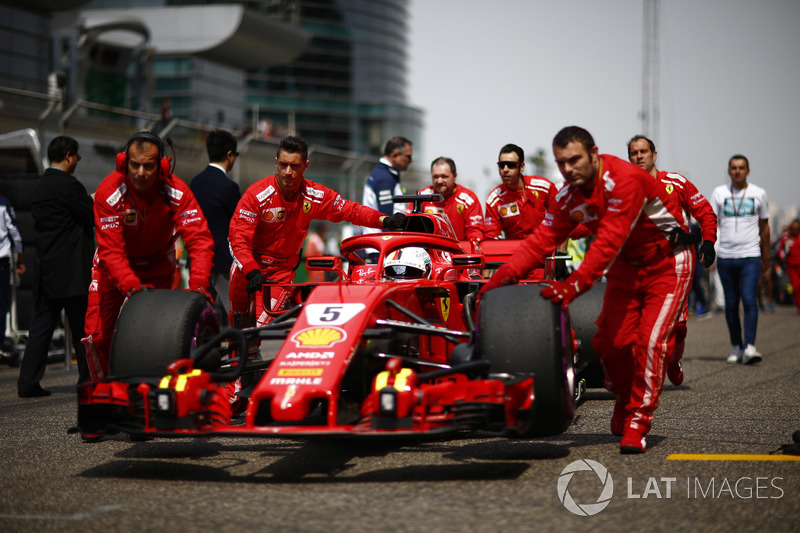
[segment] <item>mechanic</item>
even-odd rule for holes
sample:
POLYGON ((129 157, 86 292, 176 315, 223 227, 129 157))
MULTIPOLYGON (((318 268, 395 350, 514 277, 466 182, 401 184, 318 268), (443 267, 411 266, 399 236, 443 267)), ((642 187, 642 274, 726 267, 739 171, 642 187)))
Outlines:
POLYGON ((786 232, 782 235, 778 245, 778 258, 783 264, 786 270, 791 284, 794 289, 793 294, 798 312, 800 314, 800 219, 794 219, 789 226, 786 232))
POLYGON ((728 169, 730 183, 716 187, 712 193, 711 203, 718 218, 719 228, 719 242, 717 268, 722 283, 725 300, 725 313, 732 349, 727 359, 728 363, 754 364, 761 361, 762 356, 755 347, 758 318, 757 300, 758 282, 763 272, 770 271, 770 238, 768 198, 764 189, 748 182, 749 162, 745 156, 737 154, 730 158, 728 169), (744 313, 744 338, 739 313, 740 298, 744 313))
POLYGON ((123 151, 116 156, 116 169, 101 182, 95 195, 94 212, 97 246, 93 267, 86 318, 84 342, 92 378, 100 379, 108 375, 111 340, 120 309, 125 299, 147 287, 166 289, 175 288, 177 280, 176 240, 182 238, 191 260, 189 289, 209 297, 210 277, 214 254, 214 242, 201 209, 189 187, 170 171, 170 160, 165 156, 162 140, 151 132, 138 132, 131 137, 123 151))
POLYGON ((663 201, 664 189, 644 170, 613 156, 599 153, 590 132, 576 126, 569 126, 559 131, 552 142, 555 160, 566 182, 549 208, 543 223, 523 241, 517 251, 481 289, 481 293, 520 280, 581 223, 597 234, 580 266, 563 281, 554 281, 541 290, 542 296, 560 303, 564 309, 578 296, 587 291, 606 272, 608 281, 593 347, 600 356, 606 375, 606 385, 616 399, 611 425, 612 434, 621 435, 620 449, 622 453, 643 453, 646 449, 646 435, 650 430, 666 371, 665 358, 672 353, 673 330, 688 288, 690 255, 685 246, 679 246, 667 237, 675 230, 689 231, 683 213, 663 201))
MULTIPOLYGON (((477 245, 484 239, 484 221, 481 203, 475 193, 469 189, 456 183, 457 175, 455 162, 449 157, 439 157, 431 163, 432 185, 417 191, 419 195, 440 194, 445 198, 442 202, 423 202, 421 206, 422 212, 447 216, 459 240, 468 240, 477 245)), ((411 212, 413 204, 409 204, 405 213, 411 212)))
MULTIPOLYGON (((691 181, 679 174, 658 170, 655 165, 657 158, 657 152, 653 141, 642 135, 636 135, 629 140, 627 146, 629 161, 643 169, 660 182, 665 192, 666 201, 670 203, 670 207, 679 209, 686 214, 686 222, 690 221, 690 216, 695 218, 700 226, 702 243, 697 252, 697 257, 705 268, 711 267, 715 257, 714 245, 716 240, 717 226, 716 216, 710 204, 691 181)), ((682 307, 681 314, 675 329, 675 350, 667 364, 667 376, 674 385, 681 385, 684 379, 681 360, 684 350, 687 331, 688 307, 688 290, 682 307)), ((696 262, 695 255, 695 238, 692 234, 692 239, 678 245, 686 248, 691 258, 690 266, 691 270, 688 280, 690 287, 694 279, 696 262)))
POLYGON ((90 379, 85 350, 82 342, 93 256, 95 251, 93 201, 86 189, 73 175, 81 158, 77 140, 66 136, 57 136, 48 145, 47 154, 51 164, 45 171, 33 190, 31 211, 35 222, 36 236, 36 258, 34 272, 35 296, 28 334, 18 380, 18 393, 19 397, 46 396, 51 393, 39 384, 45 372, 54 331, 63 311, 66 315, 78 368, 78 385, 90 379))
POLYGON ((515 144, 507 144, 501 148, 497 164, 502 183, 492 190, 486 201, 485 238, 490 239, 502 238, 502 233, 506 239, 522 239, 531 233, 542 221, 548 208, 557 192, 554 184, 545 177, 523 175, 525 166, 523 149, 515 144))
POLYGON ((214 238, 215 251, 211 282, 217 294, 217 301, 226 315, 231 311, 228 298, 230 269, 232 262, 228 241, 228 234, 230 222, 241 194, 238 184, 227 177, 233 169, 239 154, 237 150, 237 139, 230 133, 223 130, 216 130, 209 133, 206 139, 206 148, 209 159, 209 165, 192 179, 190 187, 206 218, 210 230, 214 238))
POLYGON ((417 279, 426 278, 430 279, 432 272, 432 262, 429 254, 425 249, 418 247, 405 247, 390 252, 385 258, 383 266, 383 277, 394 279, 417 279))
MULTIPOLYGON (((402 204, 394 204, 392 197, 405 194, 400 182, 400 172, 405 171, 413 160, 413 153, 412 142, 405 137, 397 136, 388 140, 384 147, 384 154, 372 171, 365 184, 363 199, 363 205, 375 209, 388 216, 394 213, 400 213, 404 210, 402 204)), ((372 233, 380 230, 364 228, 363 233, 372 233)))
MULTIPOLYGON (((405 214, 397 213, 388 216, 379 211, 345 199, 333 190, 304 178, 304 173, 308 167, 308 145, 301 137, 289 136, 281 140, 276 159, 276 173, 251 185, 242 196, 230 225, 229 240, 233 255, 230 290, 231 310, 231 323, 238 327, 257 317, 258 326, 270 321, 263 304, 262 287, 266 282, 291 283, 301 259, 301 248, 312 220, 343 221, 372 228, 399 230, 405 227, 405 214), (255 292, 255 317, 249 316, 249 296, 255 292)), ((281 309, 287 293, 280 289, 270 290, 271 309, 281 309)))

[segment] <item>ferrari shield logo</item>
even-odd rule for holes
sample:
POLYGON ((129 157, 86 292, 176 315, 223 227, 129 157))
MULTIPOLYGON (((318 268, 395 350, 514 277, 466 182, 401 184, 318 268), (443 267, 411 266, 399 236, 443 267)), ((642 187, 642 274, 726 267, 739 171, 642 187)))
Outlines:
POLYGON ((667 193, 670 194, 673 192, 674 188, 672 184, 667 184, 665 188, 667 193))
POLYGON ((463 205, 459 204, 457 206, 457 212, 458 214, 462 214, 464 210, 465 209, 463 205))
POLYGON ((303 206, 303 212, 307 214, 311 209, 311 202, 309 201, 304 201, 303 206))
POLYGON ((446 322, 448 320, 450 308, 450 297, 438 298, 440 311, 442 319, 446 322))

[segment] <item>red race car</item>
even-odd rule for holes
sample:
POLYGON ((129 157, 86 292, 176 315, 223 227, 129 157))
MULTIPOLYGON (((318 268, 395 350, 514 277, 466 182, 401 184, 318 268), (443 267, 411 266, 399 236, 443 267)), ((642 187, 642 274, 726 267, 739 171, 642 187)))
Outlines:
MULTIPOLYGON (((374 436, 439 434, 473 429, 502 435, 541 436, 563 433, 573 419, 576 403, 584 386, 574 372, 586 366, 578 347, 590 345, 572 328, 569 313, 539 296, 540 282, 524 283, 491 291, 476 301, 485 271, 512 254, 517 241, 486 241, 478 251, 472 244, 456 240, 448 220, 439 214, 408 214, 405 231, 354 236, 342 242, 341 257, 307 258, 307 268, 337 273, 337 281, 279 286, 287 297, 281 309, 268 312, 273 320, 263 326, 219 331, 213 310, 202 296, 193 292, 158 290, 135 293, 122 309, 114 337, 110 363, 111 377, 79 387, 78 428, 85 437, 123 431, 137 439, 159 436, 279 436, 294 437, 334 435, 374 436), (243 388, 239 396, 248 399, 242 418, 232 407, 225 385, 239 378, 243 388), (280 345, 273 359, 258 358, 259 345, 280 345)), ((592 330, 593 315, 577 331, 592 330)), ((397 201, 415 200, 420 197, 401 197, 397 201)))

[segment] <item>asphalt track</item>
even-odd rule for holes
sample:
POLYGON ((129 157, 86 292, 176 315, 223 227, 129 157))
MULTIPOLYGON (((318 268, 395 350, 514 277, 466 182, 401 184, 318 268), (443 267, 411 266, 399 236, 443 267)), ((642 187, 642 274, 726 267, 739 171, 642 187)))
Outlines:
POLYGON ((792 307, 780 307, 775 314, 761 315, 757 345, 765 358, 757 367, 725 364, 729 348, 723 316, 690 321, 685 361, 686 381, 682 387, 665 386, 645 455, 622 456, 608 426, 613 402, 604 390, 592 390, 568 433, 536 441, 468 436, 436 441, 308 441, 228 438, 172 439, 132 442, 122 435, 89 445, 67 431, 76 421, 75 373, 54 362, 48 368, 42 384, 55 393, 47 398, 21 399, 16 396, 17 369, 0 366, 0 529, 5 533, 19 531, 289 531, 293 532, 380 531, 562 531, 588 528, 592 531, 750 531, 797 531, 800 514, 800 460, 780 453, 800 424, 800 317, 792 307), (597 514, 578 517, 559 500, 559 478, 564 499, 574 510, 597 514), (604 485, 591 466, 614 485, 604 485))

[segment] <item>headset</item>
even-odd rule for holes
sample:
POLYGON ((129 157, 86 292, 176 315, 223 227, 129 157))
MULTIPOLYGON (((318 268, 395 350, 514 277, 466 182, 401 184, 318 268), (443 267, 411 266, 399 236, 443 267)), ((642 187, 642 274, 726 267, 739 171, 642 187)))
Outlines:
POLYGON ((142 131, 133 135, 127 142, 123 151, 116 155, 116 170, 121 173, 127 175, 127 166, 129 149, 132 144, 138 141, 144 141, 152 143, 156 145, 159 151, 159 173, 163 176, 169 176, 171 173, 171 166, 170 159, 166 157, 165 152, 164 145, 161 139, 156 135, 148 131, 142 131))

